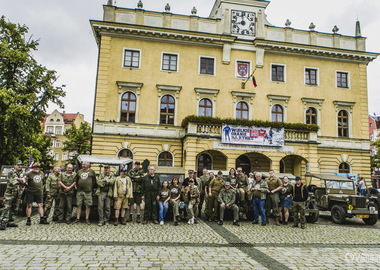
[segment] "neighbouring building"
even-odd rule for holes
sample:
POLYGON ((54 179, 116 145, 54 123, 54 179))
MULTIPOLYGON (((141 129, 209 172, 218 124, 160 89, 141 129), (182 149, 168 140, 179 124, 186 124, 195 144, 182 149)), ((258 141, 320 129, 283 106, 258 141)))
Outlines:
POLYGON ((64 110, 62 114, 58 110, 54 110, 51 114, 46 114, 45 118, 42 124, 43 130, 44 128, 44 133, 50 135, 52 139, 52 144, 51 153, 55 161, 55 165, 64 166, 69 158, 69 153, 62 151, 64 141, 67 139, 64 135, 64 132, 71 127, 72 123, 78 128, 82 122, 85 122, 83 114, 77 113, 66 113, 64 110))
POLYGON ((318 32, 312 22, 307 30, 293 29, 288 19, 284 27, 274 26, 267 20, 266 11, 269 1, 249 0, 216 0, 208 18, 198 17, 196 7, 187 15, 173 14, 167 4, 163 13, 145 10, 141 1, 136 9, 123 8, 112 5, 112 0, 105 5, 103 20, 90 22, 99 50, 93 124, 92 155, 128 157, 140 161, 147 159, 154 165, 171 170, 182 170, 207 168, 226 171, 241 165, 245 171, 267 171, 271 168, 278 172, 304 176, 305 172, 318 173, 354 173, 370 177, 370 147, 368 124, 367 65, 379 55, 366 51, 366 38, 361 35, 359 22, 352 22, 355 36, 342 35, 336 26, 328 33, 318 32), (258 86, 255 87, 250 77, 253 71, 258 86), (255 123, 256 128, 246 128, 247 124, 255 123), (263 122, 248 122, 256 119, 263 122))
MULTIPOLYGON (((373 142, 379 139, 380 129, 380 119, 377 115, 373 116, 369 115, 369 134, 370 142, 373 142)), ((376 148, 375 147, 371 145, 371 155, 373 156, 377 154, 376 152, 376 148)))

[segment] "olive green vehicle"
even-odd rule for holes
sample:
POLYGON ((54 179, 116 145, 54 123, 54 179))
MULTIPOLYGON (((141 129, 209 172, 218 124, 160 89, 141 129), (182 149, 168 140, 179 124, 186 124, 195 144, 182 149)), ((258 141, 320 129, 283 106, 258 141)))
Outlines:
POLYGON ((324 211, 330 211, 333 222, 339 224, 343 224, 346 218, 361 218, 368 225, 373 225, 377 223, 379 205, 376 196, 363 196, 357 195, 355 187, 354 181, 346 178, 342 176, 325 174, 306 174, 306 178, 310 178, 310 183, 320 180, 320 186, 313 185, 309 185, 309 189, 314 193, 316 204, 319 210, 324 211))

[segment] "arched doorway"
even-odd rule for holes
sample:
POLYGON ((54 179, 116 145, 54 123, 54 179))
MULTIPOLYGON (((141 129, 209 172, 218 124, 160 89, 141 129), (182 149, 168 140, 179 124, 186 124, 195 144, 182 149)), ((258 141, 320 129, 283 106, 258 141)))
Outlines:
POLYGON ((204 168, 208 168, 206 169, 211 170, 212 166, 212 160, 210 155, 206 153, 203 153, 198 156, 197 170, 199 175, 200 175, 204 168))
POLYGON ((198 154, 197 159, 197 165, 196 169, 197 169, 199 175, 201 175, 203 170, 203 168, 207 168, 209 170, 223 170, 221 171, 227 170, 226 168, 227 162, 227 158, 222 152, 214 150, 208 150, 202 152, 198 154))
POLYGON ((280 170, 282 166, 282 173, 288 173, 292 174, 296 176, 300 176, 301 178, 305 175, 306 171, 306 165, 308 162, 304 157, 296 155, 288 155, 280 160, 280 170))
POLYGON ((244 173, 247 174, 251 171, 251 162, 249 158, 245 155, 240 155, 236 160, 235 168, 242 167, 244 173))

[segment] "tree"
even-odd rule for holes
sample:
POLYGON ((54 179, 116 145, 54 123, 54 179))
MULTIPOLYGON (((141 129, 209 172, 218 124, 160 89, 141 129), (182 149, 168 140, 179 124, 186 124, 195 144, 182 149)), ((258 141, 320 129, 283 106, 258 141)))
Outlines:
POLYGON ((47 69, 47 68, 37 63, 32 54, 37 49, 39 42, 30 38, 27 39, 28 29, 25 25, 14 24, 6 21, 3 15, 0 20, 0 165, 5 164, 12 164, 15 160, 19 159, 29 152, 29 148, 33 142, 33 136, 41 132, 40 122, 44 119, 45 113, 49 103, 57 104, 60 108, 64 108, 61 98, 66 96, 62 86, 54 86, 57 80, 56 71, 47 69))
POLYGON ((372 142, 371 145, 375 147, 375 153, 377 153, 373 156, 371 156, 371 165, 372 169, 376 168, 380 168, 380 138, 378 137, 376 141, 372 142))
POLYGON ((76 164, 77 157, 82 154, 88 154, 90 151, 91 128, 87 122, 82 122, 78 129, 73 123, 68 130, 66 130, 64 135, 68 140, 64 142, 64 146, 62 150, 71 153, 71 157, 68 163, 76 164))

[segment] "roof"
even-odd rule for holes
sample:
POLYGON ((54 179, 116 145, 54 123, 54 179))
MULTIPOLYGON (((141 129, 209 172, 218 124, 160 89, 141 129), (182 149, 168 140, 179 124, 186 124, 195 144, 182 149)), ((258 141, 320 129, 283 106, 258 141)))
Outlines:
POLYGON ((78 162, 87 162, 91 164, 103 164, 116 165, 120 165, 124 164, 124 165, 128 164, 132 162, 132 159, 128 158, 109 157, 103 156, 82 155, 81 155, 79 155, 77 159, 78 162))
POLYGON ((77 113, 61 113, 61 115, 62 115, 64 119, 64 123, 67 124, 71 124, 76 118, 79 114, 79 112, 77 113))
POLYGON ((311 174, 307 173, 306 176, 309 177, 313 177, 318 178, 323 180, 327 180, 344 181, 353 181, 344 177, 339 175, 327 174, 311 174))

